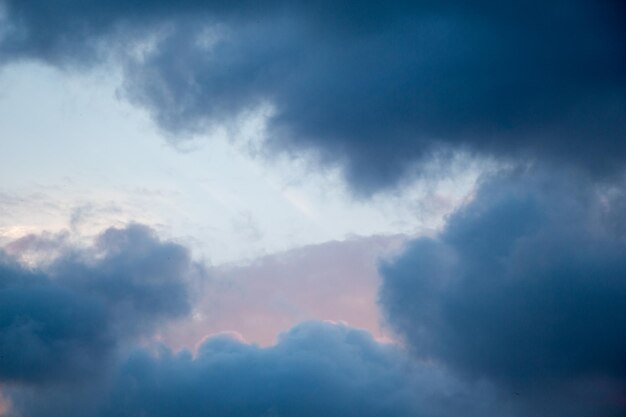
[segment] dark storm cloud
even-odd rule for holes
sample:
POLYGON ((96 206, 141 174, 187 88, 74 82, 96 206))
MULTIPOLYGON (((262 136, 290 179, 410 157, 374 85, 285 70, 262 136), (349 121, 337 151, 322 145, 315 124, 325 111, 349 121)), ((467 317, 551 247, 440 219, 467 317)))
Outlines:
POLYGON ((323 161, 342 164, 355 189, 368 192, 394 183, 417 162, 454 149, 502 157, 538 158, 578 165, 600 176, 622 168, 626 150, 626 85, 625 10, 622 2, 609 0, 474 2, 471 7, 460 1, 426 2, 286 2, 112 1, 8 1, 10 27, 1 48, 6 56, 29 56, 57 63, 81 62, 104 41, 130 46, 140 33, 160 33, 155 46, 141 58, 129 58, 127 65, 127 96, 149 109, 163 128, 179 134, 230 120, 262 103, 271 102, 277 110, 270 120, 269 139, 270 150, 315 150, 323 161))
MULTIPOLYGON (((391 324, 405 339, 418 356, 431 358, 471 378, 485 378, 494 382, 508 393, 533 397, 544 411, 558 403, 569 405, 583 415, 610 415, 624 413, 623 390, 626 385, 626 244, 623 188, 595 186, 576 176, 550 173, 494 180, 485 184, 471 203, 454 214, 439 239, 416 239, 399 259, 382 267, 384 279, 380 299, 391 324), (582 393, 571 394, 575 386, 582 393)), ((561 409, 551 415, 572 415, 572 410, 565 412, 561 409)))
POLYGON ((124 229, 109 229, 98 237, 95 247, 91 251, 66 249, 53 264, 39 271, 26 268, 5 255, 0 260, 0 382, 44 383, 92 375, 107 367, 106 363, 115 347, 144 335, 148 335, 163 321, 184 316, 190 308, 187 286, 192 278, 202 273, 201 268, 192 262, 186 249, 176 244, 158 240, 150 229, 139 225, 132 225, 124 229))
MULTIPOLYGON (((488 394, 468 390, 434 367, 413 365, 396 346, 378 344, 367 332, 345 326, 318 322, 305 322, 285 333, 274 347, 262 348, 226 336, 215 336, 203 342, 195 356, 185 351, 175 354, 165 348, 154 351, 141 350, 132 354, 122 363, 106 389, 102 391, 98 406, 88 405, 89 413, 75 411, 58 415, 79 417, 85 415, 115 417, 144 415, 153 417, 196 416, 244 417, 259 416, 303 417, 446 416, 459 415, 462 411, 482 415, 493 405, 488 394), (481 402, 473 405, 467 403, 477 393, 481 395, 481 402)), ((34 397, 32 402, 22 404, 26 417, 49 416, 49 408, 43 407, 40 400, 34 397)))

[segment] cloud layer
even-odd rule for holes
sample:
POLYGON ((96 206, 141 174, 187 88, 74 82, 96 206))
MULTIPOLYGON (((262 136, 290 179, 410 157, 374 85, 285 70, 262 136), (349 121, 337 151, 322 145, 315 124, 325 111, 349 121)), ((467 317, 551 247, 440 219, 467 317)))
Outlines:
POLYGON ((491 380, 509 394, 516 393, 537 409, 562 415, 589 415, 592 411, 601 415, 618 415, 624 412, 623 391, 626 384, 626 243, 623 188, 600 187, 578 177, 551 172, 547 175, 539 174, 516 176, 487 182, 470 203, 451 218, 444 232, 436 239, 425 238, 414 241, 402 256, 382 268, 384 279, 380 299, 390 323, 405 339, 416 355, 441 363, 470 379, 491 380))
POLYGON ((207 338, 194 353, 154 345, 153 333, 167 322, 184 317, 191 311, 193 285, 206 274, 184 247, 158 239, 150 229, 140 225, 105 231, 90 248, 76 248, 53 238, 27 237, 7 246, 0 265, 0 381, 10 417, 63 417, 147 415, 165 417, 178 415, 263 416, 448 416, 464 414, 485 416, 622 415, 626 372, 624 335, 626 224, 623 210, 626 200, 623 187, 603 186, 576 175, 550 172, 513 174, 486 181, 470 203, 455 213, 439 237, 418 239, 398 258, 384 265, 381 303, 392 327, 406 340, 411 356, 398 346, 377 343, 369 333, 343 325, 315 322, 300 324, 281 336, 276 345, 262 348, 223 334, 207 338), (36 252, 50 253, 36 270, 15 261, 15 256, 27 260, 36 252))
MULTIPOLYGON (((240 416, 327 417, 440 416, 457 415, 461 410, 481 412, 489 409, 491 399, 487 393, 482 394, 484 403, 474 403, 473 393, 437 369, 413 364, 394 346, 377 344, 368 333, 341 325, 318 322, 306 322, 283 334, 275 346, 263 348, 243 343, 229 336, 219 336, 208 339, 194 356, 185 351, 175 354, 165 348, 136 351, 121 363, 110 382, 104 386, 97 399, 79 400, 64 410, 54 409, 58 413, 67 417, 88 415, 115 417, 144 415, 158 417, 190 416, 240 416)), ((22 405, 28 416, 49 416, 48 398, 32 398, 22 405)))
POLYGON ((409 362, 403 363, 401 354, 391 346, 378 345, 367 333, 342 326, 311 322, 300 325, 283 335, 276 346, 264 350, 223 337, 210 339, 200 347, 198 356, 193 359, 183 354, 176 357, 163 356, 159 359, 143 354, 132 357, 124 366, 110 406, 103 415, 135 415, 143 413, 158 416, 173 416, 182 413, 191 416, 209 415, 234 416, 266 415, 303 417, 308 416, 412 416, 417 414, 438 415, 438 407, 449 411, 459 404, 444 405, 450 399, 432 389, 438 384, 448 383, 434 372, 427 370, 411 374, 409 362))
POLYGON ((149 109, 162 127, 176 133, 194 131, 230 120, 269 103, 275 110, 269 120, 268 144, 272 150, 314 150, 326 163, 341 163, 354 188, 366 192, 397 183, 414 165, 435 156, 458 150, 500 157, 533 158, 575 164, 599 176, 621 170, 626 152, 622 139, 626 130, 624 24, 625 10, 621 2, 591 0, 499 3, 485 0, 468 7, 462 2, 354 2, 252 2, 173 2, 73 1, 54 2, 5 0, 7 27, 0 49, 6 58, 31 57, 62 65, 92 61, 103 49, 123 45, 126 53, 126 94, 131 100, 149 109))
MULTIPOLYGON (((459 152, 513 162, 514 170, 485 180, 471 201, 451 216, 440 236, 415 240, 399 258, 383 264, 380 303, 390 325, 406 343, 406 349, 376 342, 369 333, 342 325, 308 321, 283 334, 276 345, 263 348, 226 336, 209 337, 194 353, 154 345, 156 331, 192 312, 194 285, 207 274, 182 245, 160 240, 151 229, 137 224, 103 232, 89 248, 72 247, 59 240, 31 236, 13 243, 0 252, 0 383, 11 417, 156 416, 362 416, 554 416, 622 415, 626 414, 626 191, 622 177, 626 153, 626 11, 623 2, 607 0, 476 2, 470 8, 460 1, 428 2, 248 1, 0 0, 0 58, 3 64, 29 58, 65 68, 86 68, 112 60, 123 69, 125 97, 148 110, 163 129, 175 135, 205 131, 214 125, 234 124, 251 112, 268 112, 266 146, 270 153, 311 152, 324 164, 340 165, 355 192, 370 193, 396 184, 426 164, 459 152), (28 267, 28 247, 44 253, 39 267, 28 267)), ((239 300, 230 305, 244 315, 267 300, 239 300)), ((281 285, 274 262, 256 265, 281 285)), ((255 290, 251 297, 274 297, 274 289, 255 290)))
POLYGON ((464 383, 441 367, 413 360, 399 346, 376 342, 370 333, 341 324, 314 321, 302 323, 281 335, 275 345, 262 348, 227 334, 208 337, 193 353, 183 350, 176 353, 163 345, 155 344, 154 333, 169 321, 185 317, 191 310, 193 298, 190 293, 198 288, 211 288, 198 283, 206 274, 203 268, 192 261, 187 250, 180 245, 158 239, 150 228, 135 224, 122 229, 109 229, 97 237, 93 245, 85 248, 72 246, 62 237, 51 235, 29 236, 5 246, 0 269, 0 378, 6 417, 156 416, 167 417, 180 415, 259 416, 451 416, 470 410, 480 415, 496 415, 502 408, 489 385, 464 383), (27 267, 23 261, 38 261, 39 268, 27 267))

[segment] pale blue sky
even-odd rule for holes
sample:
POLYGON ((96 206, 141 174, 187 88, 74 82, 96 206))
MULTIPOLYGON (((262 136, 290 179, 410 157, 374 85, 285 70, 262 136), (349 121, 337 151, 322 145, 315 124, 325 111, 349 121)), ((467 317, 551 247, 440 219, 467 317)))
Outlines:
POLYGON ((34 63, 19 63, 4 68, 0 76, 0 152, 4 156, 0 172, 0 234, 6 241, 28 233, 69 230, 75 238, 92 236, 104 228, 133 221, 149 224, 169 236, 191 245, 199 255, 216 263, 252 258, 309 244, 343 239, 347 236, 427 232, 440 226, 444 215, 468 194, 477 178, 476 164, 459 165, 454 172, 441 181, 419 182, 402 190, 384 193, 367 200, 356 200, 349 195, 337 172, 331 170, 311 170, 306 160, 267 160, 251 153, 248 144, 263 133, 263 117, 246 120, 241 130, 228 138, 224 129, 218 129, 208 138, 191 138, 176 147, 168 141, 144 112, 119 97, 119 78, 111 67, 86 73, 64 72, 34 63))

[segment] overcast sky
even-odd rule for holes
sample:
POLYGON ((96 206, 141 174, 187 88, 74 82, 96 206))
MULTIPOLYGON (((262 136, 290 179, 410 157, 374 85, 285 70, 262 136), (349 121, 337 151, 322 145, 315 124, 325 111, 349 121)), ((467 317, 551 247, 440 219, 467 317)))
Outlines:
POLYGON ((626 8, 619 0, 428 2, 126 0, 0 0, 0 417, 172 416, 277 417, 620 416, 626 412, 626 8))

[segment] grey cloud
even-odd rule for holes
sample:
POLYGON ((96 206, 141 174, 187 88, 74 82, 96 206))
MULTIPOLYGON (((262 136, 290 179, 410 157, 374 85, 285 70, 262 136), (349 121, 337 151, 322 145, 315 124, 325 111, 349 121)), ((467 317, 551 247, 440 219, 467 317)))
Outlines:
POLYGON ((135 224, 123 229, 109 229, 98 237, 94 248, 80 249, 65 248, 52 263, 40 270, 24 267, 5 254, 0 261, 0 381, 38 384, 93 376, 107 367, 107 362, 117 347, 145 335, 149 335, 164 321, 182 317, 190 310, 189 282, 204 273, 201 267, 192 261, 186 249, 174 243, 160 241, 149 228, 135 224))
POLYGON ((390 324, 400 333, 418 356, 432 359, 472 379, 486 378, 500 386, 507 395, 522 395, 521 404, 552 415, 619 415, 625 411, 620 395, 626 384, 626 242, 623 230, 613 226, 626 223, 623 211, 623 190, 595 185, 579 177, 551 172, 492 180, 483 185, 473 201, 452 216, 445 230, 437 239, 424 238, 414 241, 402 256, 381 268, 384 278, 380 299, 390 324))
MULTIPOLYGON (((264 416, 301 417, 438 416, 450 416, 465 412, 485 415, 493 404, 489 391, 469 390, 438 369, 413 363, 395 346, 379 344, 366 332, 345 326, 318 322, 305 322, 283 334, 276 346, 261 348, 224 336, 216 336, 205 341, 195 356, 183 351, 175 354, 164 347, 155 351, 139 350, 132 354, 122 363, 97 402, 99 406, 86 404, 82 412, 60 414, 67 416, 83 416, 85 408, 90 410, 89 415, 113 417, 147 415, 157 417, 190 416, 264 416), (479 395, 482 401, 473 404, 474 395, 479 395)), ((36 399, 22 409, 28 417, 48 415, 36 399)))
POLYGON ((0 380, 4 382, 35 382, 40 383, 56 379, 74 378, 78 374, 92 373, 99 366, 96 358, 101 358, 109 349, 112 341, 107 333, 107 321, 104 307, 92 298, 79 296, 71 290, 54 284, 47 277, 23 271, 3 265, 0 270, 2 284, 0 291, 0 380))
POLYGON ((148 108, 162 127, 176 133, 193 131, 230 120, 266 101, 274 104, 277 110, 270 120, 268 148, 280 152, 313 150, 327 163, 341 163, 355 190, 367 193, 396 183, 419 162, 458 150, 510 159, 537 159, 579 166, 601 177, 623 169, 626 110, 625 93, 626 53, 623 47, 625 9, 620 1, 493 2, 484 0, 467 7, 464 2, 313 2, 218 2, 68 1, 8 1, 9 21, 15 27, 2 42, 5 57, 33 57, 55 63, 86 60, 86 51, 95 51, 93 43, 129 45, 147 33, 162 33, 154 48, 140 59, 127 60, 126 94, 132 101, 148 108), (216 36, 213 41, 201 42, 208 27, 216 36))

